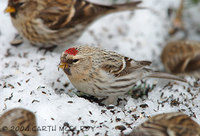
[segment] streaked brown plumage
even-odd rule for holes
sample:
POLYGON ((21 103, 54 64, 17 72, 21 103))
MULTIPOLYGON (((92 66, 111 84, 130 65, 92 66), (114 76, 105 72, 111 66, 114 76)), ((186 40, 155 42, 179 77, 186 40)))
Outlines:
POLYGON ((0 136, 20 136, 20 134, 17 134, 15 131, 11 130, 0 130, 0 136))
POLYGON ((161 114, 154 116, 134 129, 130 134, 124 135, 127 136, 200 136, 200 126, 188 116, 182 113, 178 112, 172 112, 174 113, 169 113, 161 114))
POLYGON ((25 0, 9 0, 7 10, 6 8, 5 12, 10 12, 11 18, 13 24, 19 32, 21 36, 27 39, 34 45, 42 47, 49 47, 55 45, 66 45, 66 43, 71 42, 77 39, 88 26, 99 17, 100 17, 109 13, 125 10, 129 10, 134 9, 136 5, 140 3, 140 1, 117 5, 107 6, 97 4, 93 4, 84 0, 25 0))
POLYGON ((35 115, 31 112, 27 110, 20 108, 17 108, 10 110, 4 113, 0 118, 0 135, 7 136, 15 136, 14 134, 16 134, 16 136, 21 135, 28 136, 37 136, 37 133, 36 128, 37 128, 36 124, 36 120, 35 115))
POLYGON ((200 70, 200 42, 192 41, 176 41, 172 42, 169 42, 165 47, 162 52, 161 59, 167 71, 175 74, 184 73, 188 73, 200 70))
POLYGON ((70 48, 62 53, 61 57, 61 61, 59 67, 62 68, 67 75, 74 87, 83 92, 96 96, 101 96, 105 97, 105 96, 109 97, 106 103, 111 103, 115 102, 117 96, 123 95, 130 90, 137 81, 146 78, 163 78, 176 80, 185 81, 184 79, 181 79, 175 76, 171 75, 165 73, 155 72, 145 67, 148 66, 152 63, 148 61, 136 61, 130 58, 121 55, 111 51, 109 51, 95 47, 85 46, 79 46, 72 48, 70 48))

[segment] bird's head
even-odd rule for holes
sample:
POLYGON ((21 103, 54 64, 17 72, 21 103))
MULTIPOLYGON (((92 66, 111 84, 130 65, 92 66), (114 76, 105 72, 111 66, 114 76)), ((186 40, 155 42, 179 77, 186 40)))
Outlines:
POLYGON ((74 48, 70 48, 64 51, 61 56, 60 61, 59 68, 63 69, 65 73, 69 76, 73 75, 74 76, 79 76, 88 74, 89 71, 91 67, 91 56, 86 53, 81 47, 78 47, 74 48))
POLYGON ((28 0, 9 0, 8 3, 8 5, 6 9, 5 8, 5 13, 10 13, 13 18, 14 16, 14 19, 19 10, 22 10, 28 2, 28 0))

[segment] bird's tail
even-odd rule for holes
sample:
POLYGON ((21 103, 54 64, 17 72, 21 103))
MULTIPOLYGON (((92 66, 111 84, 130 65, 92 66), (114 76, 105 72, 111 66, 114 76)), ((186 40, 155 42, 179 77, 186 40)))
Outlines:
POLYGON ((99 7, 99 10, 104 12, 106 14, 110 14, 108 13, 123 11, 128 10, 139 9, 143 7, 138 7, 138 6, 142 1, 137 0, 139 1, 130 2, 123 4, 106 5, 102 4, 93 3, 95 7, 96 6, 98 10, 99 7))
POLYGON ((135 2, 131 2, 123 4, 116 4, 111 6, 107 6, 111 9, 107 11, 110 13, 113 12, 123 11, 136 9, 140 9, 141 8, 137 6, 143 1, 133 1, 135 2))
POLYGON ((168 73, 160 72, 156 72, 149 69, 144 69, 147 70, 150 74, 147 75, 146 78, 159 78, 164 79, 175 80, 187 83, 188 82, 184 79, 174 75, 168 73))

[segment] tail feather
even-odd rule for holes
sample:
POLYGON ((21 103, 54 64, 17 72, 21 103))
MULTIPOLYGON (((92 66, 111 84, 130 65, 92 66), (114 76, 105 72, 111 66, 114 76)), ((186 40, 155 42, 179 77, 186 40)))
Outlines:
POLYGON ((139 7, 136 7, 143 1, 136 1, 132 2, 129 2, 124 4, 120 4, 108 5, 99 4, 93 3, 94 5, 101 8, 106 9, 106 11, 105 9, 106 13, 110 13, 115 12, 128 10, 139 9, 139 7))
POLYGON ((133 1, 135 2, 131 2, 123 4, 117 4, 110 6, 114 8, 118 8, 121 9, 119 8, 124 9, 122 8, 126 9, 128 8, 129 9, 133 9, 131 8, 138 7, 136 6, 142 2, 143 1, 133 1))
POLYGON ((155 72, 147 76, 149 78, 161 78, 166 79, 175 80, 183 82, 188 82, 186 80, 177 76, 171 74, 159 72, 155 72))
POLYGON ((142 70, 143 74, 143 77, 146 78, 159 78, 164 79, 175 80, 187 83, 187 81, 186 80, 175 75, 174 75, 167 73, 157 71, 153 71, 153 70, 147 68, 143 68, 142 70))
POLYGON ((138 5, 143 1, 134 1, 136 2, 131 2, 123 4, 117 4, 110 6, 111 10, 109 12, 124 11, 128 10, 139 9, 138 5))

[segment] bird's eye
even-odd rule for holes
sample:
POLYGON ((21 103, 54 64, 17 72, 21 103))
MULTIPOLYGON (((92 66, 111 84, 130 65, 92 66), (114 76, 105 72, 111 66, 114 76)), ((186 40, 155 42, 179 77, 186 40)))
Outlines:
POLYGON ((73 62, 74 63, 78 62, 80 60, 78 59, 74 59, 73 62))

